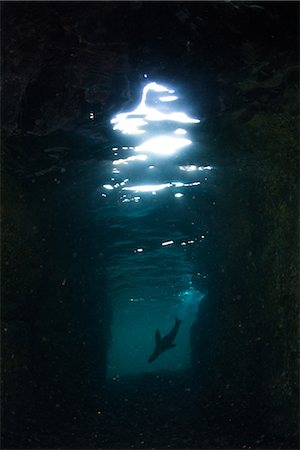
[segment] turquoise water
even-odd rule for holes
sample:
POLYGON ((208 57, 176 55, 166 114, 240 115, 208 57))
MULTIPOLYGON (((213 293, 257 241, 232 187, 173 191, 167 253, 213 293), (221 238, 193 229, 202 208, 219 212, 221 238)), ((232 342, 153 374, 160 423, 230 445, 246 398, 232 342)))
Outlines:
POLYGON ((111 145, 111 158, 107 165, 107 180, 98 188, 99 206, 106 208, 111 225, 108 235, 118 232, 119 238, 110 240, 108 272, 110 287, 110 298, 113 309, 112 336, 108 358, 108 378, 124 375, 189 369, 191 364, 190 345, 190 329, 195 320, 199 303, 206 293, 201 284, 205 285, 207 273, 198 272, 195 279, 194 255, 199 253, 209 240, 209 230, 205 220, 207 206, 213 206, 212 198, 206 196, 215 168, 207 164, 203 165, 201 155, 202 151, 201 144, 195 139, 202 120, 194 116, 182 93, 177 96, 176 86, 150 81, 145 73, 145 81, 139 98, 133 103, 132 107, 118 113, 110 120, 114 133, 113 138, 119 145, 111 145), (176 347, 165 352, 150 365, 147 361, 155 343, 154 332, 158 327, 162 334, 167 334, 174 324, 175 316, 184 320, 175 341, 176 347), (205 204, 202 214, 193 209, 193 204, 200 196, 205 204))

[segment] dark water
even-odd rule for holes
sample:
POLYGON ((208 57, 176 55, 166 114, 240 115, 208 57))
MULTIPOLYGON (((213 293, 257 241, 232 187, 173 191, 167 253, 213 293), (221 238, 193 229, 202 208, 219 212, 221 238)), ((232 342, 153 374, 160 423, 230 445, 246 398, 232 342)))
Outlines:
MULTIPOLYGON (((102 6, 81 5, 76 13, 66 5, 22 8, 17 15, 7 13, 8 29, 16 29, 16 43, 22 42, 18 33, 27 23, 45 38, 46 45, 20 47, 21 74, 28 83, 14 129, 8 112, 4 118, 2 141, 2 234, 3 448, 206 449, 278 449, 298 448, 298 363, 297 359, 298 267, 297 213, 298 209, 298 143, 297 66, 295 26, 286 27, 297 8, 237 2, 225 2, 229 9, 219 10, 220 4, 165 2, 125 2, 102 6), (177 334, 153 362, 148 362, 157 342, 157 328, 162 338, 170 333, 177 317, 181 322, 177 334), (32 61, 35 54, 40 61, 46 48, 46 69, 32 78, 24 60, 32 61), (126 45, 125 55, 119 49, 113 66, 111 49, 126 45), (60 56, 60 43, 74 56, 60 56), (88 53, 96 63, 85 62, 88 53), (124 70, 122 57, 130 61, 124 70), (48 24, 43 33, 38 24, 48 24), (27 12, 32 11, 33 27, 27 12), (101 66, 101 82, 96 80, 101 66)), ((17 59, 7 50, 7 61, 15 67, 17 59)))

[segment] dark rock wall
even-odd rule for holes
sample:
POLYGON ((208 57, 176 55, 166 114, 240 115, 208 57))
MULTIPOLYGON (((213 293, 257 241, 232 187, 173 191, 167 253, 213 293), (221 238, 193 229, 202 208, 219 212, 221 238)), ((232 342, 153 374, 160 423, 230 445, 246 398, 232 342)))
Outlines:
POLYGON ((112 32, 114 21, 123 9, 114 4, 92 2, 88 8, 83 3, 20 3, 10 4, 5 2, 1 4, 2 22, 2 83, 4 94, 2 98, 1 194, 2 206, 2 247, 1 258, 2 280, 2 353, 3 413, 4 447, 37 445, 42 434, 70 429, 77 417, 100 401, 101 389, 106 374, 107 354, 110 337, 111 309, 107 299, 104 226, 102 219, 90 221, 91 198, 100 183, 92 168, 97 167, 96 155, 98 160, 107 158, 102 143, 107 139, 100 125, 113 108, 128 100, 127 77, 127 41, 119 41, 118 31, 112 32), (78 140, 78 135, 90 137, 88 142, 78 140), (94 111, 95 121, 89 119, 89 111, 94 111), (92 186, 89 178, 95 180, 92 186))
POLYGON ((298 400, 298 347, 299 247, 298 234, 299 190, 299 168, 297 57, 290 52, 272 52, 267 60, 261 60, 259 54, 251 52, 252 61, 247 60, 243 71, 236 74, 235 88, 229 97, 224 97, 225 111, 209 123, 210 133, 216 137, 214 151, 229 164, 223 167, 224 173, 216 180, 216 207, 212 223, 212 238, 214 242, 215 267, 211 271, 209 295, 205 302, 200 305, 198 320, 192 331, 192 344, 195 369, 206 391, 206 399, 210 403, 213 398, 215 413, 221 415, 225 423, 234 423, 257 431, 258 445, 267 434, 268 446, 280 442, 285 446, 297 446, 298 400))
MULTIPOLYGON (((10 174, 7 155, 2 162, 2 267, 2 347, 3 367, 2 374, 3 390, 2 405, 4 413, 3 425, 7 446, 21 445, 28 438, 33 439, 35 435, 40 436, 44 425, 48 424, 48 432, 59 426, 60 432, 75 417, 83 413, 88 408, 94 408, 101 395, 102 385, 105 379, 108 347, 110 339, 111 310, 107 300, 104 236, 100 229, 88 222, 87 213, 88 192, 81 193, 74 203, 69 196, 63 199, 51 175, 42 182, 32 183, 32 177, 26 179, 10 174)), ((71 174, 65 184, 65 189, 75 181, 71 174)), ((82 191, 83 183, 79 183, 82 191)))
MULTIPOLYGON (((80 2, 69 4, 61 4, 53 2, 21 3, 14 5, 5 2, 2 6, 2 18, 5 28, 2 33, 2 59, 3 69, 2 83, 5 94, 2 103, 2 126, 14 132, 28 132, 38 135, 47 135, 57 130, 70 130, 74 132, 89 125, 88 114, 90 110, 94 112, 98 121, 103 119, 103 114, 107 114, 115 95, 113 83, 114 78, 123 76, 127 66, 127 41, 118 41, 118 29, 114 34, 112 23, 114 9, 118 10, 117 5, 89 3, 88 8, 80 2), (110 33, 106 33, 109 26, 110 33)), ((127 95, 126 89, 123 91, 123 102, 127 95)), ((88 129, 90 135, 95 130, 88 129)), ((118 11, 115 18, 122 13, 118 11)))

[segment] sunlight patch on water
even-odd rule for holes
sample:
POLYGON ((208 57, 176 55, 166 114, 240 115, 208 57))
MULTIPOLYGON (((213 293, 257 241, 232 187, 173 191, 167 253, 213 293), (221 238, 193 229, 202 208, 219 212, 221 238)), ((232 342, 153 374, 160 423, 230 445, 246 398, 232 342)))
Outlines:
POLYGON ((142 144, 136 147, 135 151, 139 152, 139 151, 152 153, 164 156, 164 155, 169 156, 175 154, 177 150, 178 150, 192 143, 192 141, 188 139, 171 137, 166 135, 167 136, 159 136, 146 141, 142 144))
MULTIPOLYGON (((150 122, 161 121, 173 121, 183 123, 198 123, 201 121, 190 117, 184 112, 172 112, 168 113, 159 109, 159 103, 157 107, 149 106, 148 102, 151 102, 153 93, 161 92, 165 92, 168 94, 173 94, 174 90, 170 89, 155 82, 151 82, 144 87, 141 100, 138 106, 134 110, 127 112, 117 114, 110 122, 114 124, 113 129, 120 131, 125 134, 140 134, 146 132, 142 128, 150 122)), ((179 97, 167 95, 158 98, 158 101, 163 103, 176 101, 179 97)))
MULTIPOLYGON (((201 185, 199 180, 184 179, 184 172, 211 170, 211 166, 181 165, 175 166, 178 172, 183 172, 181 181, 173 181, 164 175, 172 167, 171 163, 164 166, 166 158, 183 158, 188 148, 192 148, 193 141, 188 137, 186 128, 178 128, 178 123, 191 124, 199 124, 200 120, 189 116, 186 112, 175 110, 178 98, 175 94, 175 90, 153 81, 144 86, 141 99, 137 107, 130 111, 120 113, 112 118, 113 129, 128 135, 133 135, 145 133, 145 137, 134 137, 135 142, 124 142, 120 147, 112 147, 115 157, 112 162, 112 173, 114 184, 109 182, 103 185, 106 191, 121 190, 129 192, 128 198, 118 198, 123 203, 131 203, 130 193, 151 193, 155 195, 160 191, 171 188, 194 187, 201 185), (166 122, 166 131, 161 132, 161 126, 166 122), (160 132, 152 123, 157 122, 160 127, 160 132), (129 183, 124 179, 125 175, 131 179, 129 183)), ((183 197, 183 192, 175 192, 175 198, 183 197)))

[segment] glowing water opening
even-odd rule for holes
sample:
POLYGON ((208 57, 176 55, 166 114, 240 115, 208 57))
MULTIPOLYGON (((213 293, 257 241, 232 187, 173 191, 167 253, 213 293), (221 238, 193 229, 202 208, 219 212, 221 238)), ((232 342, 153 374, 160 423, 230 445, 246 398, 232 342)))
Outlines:
POLYGON ((155 332, 158 327, 162 336, 170 332, 175 322, 175 317, 178 316, 178 312, 170 302, 164 301, 159 301, 151 306, 147 305, 140 299, 124 299, 124 303, 128 306, 121 308, 117 308, 114 312, 112 326, 112 339, 108 361, 108 378, 131 374, 152 373, 156 374, 165 372, 186 370, 191 367, 190 329, 195 320, 194 316, 190 316, 186 313, 174 342, 176 347, 162 353, 153 363, 149 364, 148 359, 154 348, 155 344, 155 332))
MULTIPOLYGON (((184 370, 191 367, 190 329, 195 320, 198 307, 203 295, 190 284, 186 290, 181 281, 183 270, 186 275, 186 263, 183 255, 188 255, 187 249, 201 241, 193 235, 189 240, 176 229, 166 235, 162 229, 158 228, 156 248, 141 239, 141 234, 137 232, 137 238, 128 250, 129 256, 125 263, 130 269, 124 277, 126 287, 119 294, 117 285, 116 293, 120 298, 112 298, 115 305, 112 327, 112 342, 109 354, 108 376, 177 370, 184 370), (175 316, 183 320, 175 342, 178 346, 164 353, 150 365, 148 359, 155 345, 155 332, 158 327, 163 336, 171 331, 175 321, 175 316), (147 297, 146 290, 151 288, 151 295, 147 297), (131 275, 135 282, 130 285, 131 275), (173 267, 179 265, 176 272, 173 267), (153 296, 157 295, 153 302, 153 296)), ((117 170, 126 173, 130 180, 110 179, 104 188, 108 190, 117 189, 119 206, 123 202, 119 211, 129 211, 133 218, 139 216, 135 214, 150 205, 149 211, 160 203, 160 196, 164 202, 168 195, 159 191, 168 191, 171 204, 181 209, 189 202, 190 192, 200 185, 200 174, 196 175, 179 172, 179 169, 188 172, 211 169, 197 166, 180 166, 174 161, 165 169, 167 157, 180 156, 180 161, 189 161, 189 154, 181 158, 181 153, 188 151, 192 142, 189 138, 187 125, 200 123, 199 119, 191 117, 184 111, 178 111, 179 102, 174 90, 157 83, 149 83, 144 87, 140 101, 136 108, 116 115, 111 121, 113 129, 124 134, 136 135, 131 141, 128 137, 122 142, 125 146, 114 149, 116 158, 112 164, 113 173, 118 174, 117 170), (187 193, 185 200, 179 199, 187 193), (123 153, 117 156, 119 149, 123 153)), ((124 269, 119 261, 117 267, 123 277, 124 269)), ((112 200, 117 196, 111 195, 112 200)), ((142 223, 147 227, 146 221, 142 223)), ((164 224, 162 217, 162 228, 164 224)))
POLYGON ((188 289, 179 293, 178 297, 179 301, 177 308, 178 312, 178 316, 181 320, 185 320, 189 317, 192 322, 196 319, 197 314, 199 305, 201 301, 205 296, 205 294, 200 292, 190 285, 188 289))
POLYGON ((190 331, 191 327, 195 321, 199 305, 205 295, 193 287, 190 282, 189 288, 178 293, 177 306, 167 301, 156 301, 150 305, 146 306, 143 298, 123 298, 123 308, 116 308, 113 317, 112 329, 117 330, 113 335, 108 364, 108 378, 130 374, 168 372, 172 370, 185 370, 191 366, 190 331), (175 322, 175 317, 180 318, 182 322, 175 340, 176 347, 161 354, 153 363, 149 364, 148 359, 155 346, 155 331, 158 327, 162 336, 170 332, 175 322))

